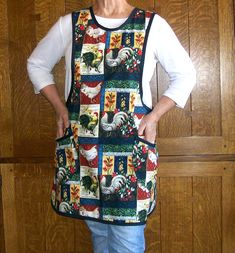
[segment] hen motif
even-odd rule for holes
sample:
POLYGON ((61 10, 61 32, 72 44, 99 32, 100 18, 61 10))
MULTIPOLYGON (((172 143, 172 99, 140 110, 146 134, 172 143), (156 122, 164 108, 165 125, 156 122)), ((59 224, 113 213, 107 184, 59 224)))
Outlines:
POLYGON ((92 165, 92 161, 96 158, 98 154, 97 150, 95 146, 88 150, 83 149, 80 145, 80 152, 85 159, 86 157, 86 159, 90 165, 92 165))
POLYGON ((83 83, 81 87, 81 92, 85 94, 85 95, 91 99, 91 102, 93 102, 93 98, 97 96, 101 89, 101 86, 102 82, 101 82, 95 87, 89 87, 83 83))

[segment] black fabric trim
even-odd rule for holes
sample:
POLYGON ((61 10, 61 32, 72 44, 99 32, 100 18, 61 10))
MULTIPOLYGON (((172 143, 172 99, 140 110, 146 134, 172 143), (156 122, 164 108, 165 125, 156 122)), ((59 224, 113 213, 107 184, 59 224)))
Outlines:
MULTIPOLYGON (((50 200, 51 205, 53 210, 59 215, 66 217, 78 219, 83 220, 89 220, 98 222, 106 224, 116 225, 123 226, 134 226, 143 225, 147 223, 147 219, 145 222, 129 223, 120 223, 123 221, 119 222, 107 221, 95 218, 82 216, 83 215, 75 215, 61 212, 57 210, 54 206, 52 202, 52 200, 50 200)), ((148 214, 148 216, 153 212, 152 210, 152 212, 148 214)), ((153 210, 154 210, 156 206, 155 206, 153 210)))
POLYGON ((147 29, 146 28, 144 43, 142 53, 142 57, 140 65, 140 70, 141 68, 140 73, 141 77, 140 78, 140 84, 139 82, 140 88, 140 92, 141 100, 143 105, 149 113, 150 112, 152 111, 152 108, 150 108, 146 105, 144 104, 143 99, 143 83, 142 85, 143 79, 143 73, 145 58, 147 42, 149 34, 150 29, 152 24, 153 19, 155 14, 153 12, 152 14, 149 21, 147 29))
MULTIPOLYGON (((74 60, 75 44, 75 19, 74 21, 75 12, 73 12, 71 13, 72 23, 72 45, 71 62, 71 84, 69 94, 66 101, 66 105, 68 108, 68 105, 70 101, 74 86, 74 60)), ((80 14, 81 13, 77 14, 80 15, 80 14)))
POLYGON ((136 139, 136 140, 144 143, 151 147, 155 147, 157 145, 154 143, 152 143, 144 139, 137 136, 136 139))
POLYGON ((113 31, 120 30, 123 26, 127 24, 134 15, 135 13, 138 9, 136 6, 129 15, 128 17, 123 24, 122 23, 119 27, 113 28, 109 28, 105 27, 98 23, 98 20, 97 22, 93 9, 93 7, 91 6, 89 7, 92 18, 95 24, 102 29, 108 31, 113 31))

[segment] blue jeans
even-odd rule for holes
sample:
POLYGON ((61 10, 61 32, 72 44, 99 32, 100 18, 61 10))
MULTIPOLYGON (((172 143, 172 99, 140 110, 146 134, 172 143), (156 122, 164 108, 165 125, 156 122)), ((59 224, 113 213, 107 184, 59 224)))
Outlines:
POLYGON ((92 234, 92 241, 93 245, 94 253, 144 253, 145 247, 145 243, 144 230, 146 225, 129 226, 125 226, 106 224, 89 220, 85 220, 86 223, 92 234))

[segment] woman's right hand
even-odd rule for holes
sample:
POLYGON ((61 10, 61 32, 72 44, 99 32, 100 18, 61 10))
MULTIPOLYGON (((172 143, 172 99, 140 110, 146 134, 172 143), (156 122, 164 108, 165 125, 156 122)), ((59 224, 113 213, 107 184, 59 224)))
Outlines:
POLYGON ((69 120, 69 116, 67 108, 65 106, 60 109, 61 110, 56 111, 56 115, 57 129, 57 137, 55 138, 59 138, 63 136, 64 134, 65 128, 69 127, 70 123, 69 120))

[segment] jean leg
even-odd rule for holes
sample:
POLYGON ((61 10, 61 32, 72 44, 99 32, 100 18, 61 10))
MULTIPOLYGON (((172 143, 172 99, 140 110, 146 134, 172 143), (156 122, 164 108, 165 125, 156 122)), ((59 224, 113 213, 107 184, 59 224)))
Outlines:
POLYGON ((130 226, 109 225, 108 229, 109 237, 108 245, 109 251, 111 253, 144 253, 145 249, 145 239, 144 232, 146 225, 145 223, 144 225, 130 226))
POLYGON ((88 227, 92 234, 92 241, 94 253, 108 253, 108 225, 103 223, 93 221, 89 220, 85 220, 86 223, 88 227))

